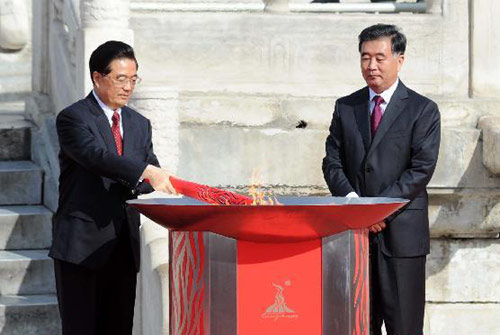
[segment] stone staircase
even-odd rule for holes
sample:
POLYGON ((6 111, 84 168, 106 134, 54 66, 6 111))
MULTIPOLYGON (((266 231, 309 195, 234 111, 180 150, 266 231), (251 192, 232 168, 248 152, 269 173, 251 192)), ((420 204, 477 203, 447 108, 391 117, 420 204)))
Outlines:
POLYGON ((24 103, 20 101, 0 103, 0 268, 0 334, 5 335, 52 335, 60 333, 60 326, 56 295, 52 261, 47 255, 51 240, 51 222, 52 212, 42 205, 43 170, 31 161, 31 123, 24 120, 24 103))

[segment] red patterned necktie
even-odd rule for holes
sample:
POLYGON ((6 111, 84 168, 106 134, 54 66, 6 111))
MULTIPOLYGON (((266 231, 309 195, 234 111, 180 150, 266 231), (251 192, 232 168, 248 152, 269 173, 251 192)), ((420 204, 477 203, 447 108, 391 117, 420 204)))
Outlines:
POLYGON ((372 100, 374 101, 375 105, 372 112, 371 117, 371 134, 372 138, 374 137, 377 130, 380 124, 382 117, 383 112, 382 111, 381 104, 384 103, 384 99, 381 96, 377 95, 375 96, 374 96, 372 100))
POLYGON ((113 136, 115 141, 118 154, 119 156, 120 154, 121 157, 123 148, 122 139, 120 131, 120 115, 115 110, 112 117, 112 130, 113 136))

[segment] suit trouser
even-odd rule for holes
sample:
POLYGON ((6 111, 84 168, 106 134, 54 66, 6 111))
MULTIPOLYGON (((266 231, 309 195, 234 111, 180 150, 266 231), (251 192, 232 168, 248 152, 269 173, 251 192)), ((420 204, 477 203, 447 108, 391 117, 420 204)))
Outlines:
POLYGON ((60 313, 62 321, 62 335, 123 335, 132 334, 133 321, 137 274, 131 249, 128 234, 124 234, 120 239, 110 258, 104 266, 97 269, 91 269, 78 265, 54 259, 56 283, 60 313))
POLYGON ((371 335, 380 335, 383 322, 388 335, 423 335, 423 329, 425 298, 425 268, 426 256, 401 258, 389 257, 382 252, 377 238, 370 233, 370 278, 371 292, 370 296, 371 302, 370 310, 371 320, 371 335))

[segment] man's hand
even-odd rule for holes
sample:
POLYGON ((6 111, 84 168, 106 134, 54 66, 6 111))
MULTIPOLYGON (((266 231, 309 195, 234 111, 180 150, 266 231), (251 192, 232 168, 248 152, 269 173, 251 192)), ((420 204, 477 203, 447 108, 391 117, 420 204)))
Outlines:
POLYGON ((386 228, 386 223, 382 221, 377 223, 376 223, 368 228, 371 233, 378 233, 382 231, 382 230, 386 228))
POLYGON ((171 175, 167 170, 157 167, 153 165, 148 165, 142 174, 142 178, 148 179, 148 181, 155 191, 159 191, 164 192, 168 194, 177 194, 176 190, 172 185, 169 178, 171 175))

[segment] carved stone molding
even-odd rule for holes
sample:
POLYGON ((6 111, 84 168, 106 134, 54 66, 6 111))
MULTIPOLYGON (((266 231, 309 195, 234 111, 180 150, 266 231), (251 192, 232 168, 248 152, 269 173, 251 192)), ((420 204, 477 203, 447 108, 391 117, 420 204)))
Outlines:
POLYGON ((480 118, 478 126, 482 130, 483 142, 483 163, 490 172, 496 175, 500 175, 500 116, 485 116, 480 118))
POLYGON ((23 49, 27 43, 29 38, 29 14, 26 1, 22 0, 0 0, 0 48, 8 50, 15 51, 23 49))
POLYGON ((288 12, 289 10, 289 0, 264 0, 265 6, 265 11, 276 12, 288 12))
POLYGON ((104 27, 116 29, 123 28, 127 29, 129 25, 130 13, 130 0, 108 0, 104 1, 100 0, 81 0, 80 5, 82 24, 83 27, 88 28, 104 28, 104 27))

